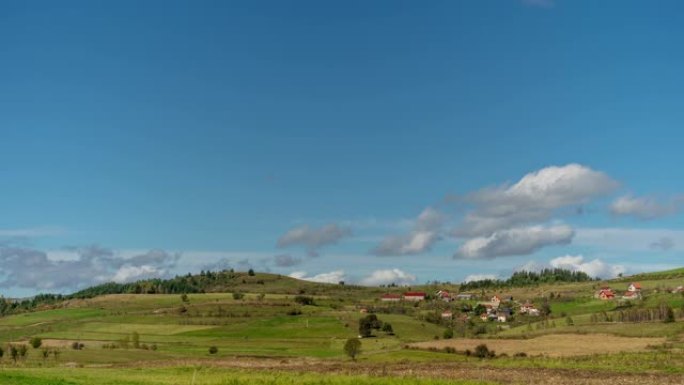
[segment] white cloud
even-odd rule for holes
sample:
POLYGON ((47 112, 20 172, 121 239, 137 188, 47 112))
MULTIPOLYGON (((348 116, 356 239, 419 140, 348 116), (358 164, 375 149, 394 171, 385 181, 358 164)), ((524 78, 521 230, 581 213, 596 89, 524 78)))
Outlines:
POLYGON ((618 197, 611 205, 610 210, 613 215, 633 216, 643 220, 649 220, 675 214, 681 209, 682 201, 681 197, 671 199, 667 202, 663 203, 658 202, 655 198, 649 197, 636 197, 629 195, 618 197))
POLYGON ((113 281, 118 283, 122 283, 134 281, 142 279, 153 278, 159 277, 164 275, 165 271, 158 268, 154 266, 149 265, 135 266, 129 265, 125 265, 120 267, 111 279, 113 281))
POLYGON ((410 274, 396 268, 392 269, 382 270, 377 270, 362 279, 359 284, 366 286, 374 286, 394 284, 402 286, 410 285, 416 282, 416 276, 410 274))
POLYGON ((458 237, 475 237, 488 236, 501 229, 508 229, 524 224, 548 220, 555 211, 564 207, 585 204, 595 197, 611 192, 618 186, 617 182, 603 173, 578 164, 569 164, 561 167, 555 166, 547 167, 526 175, 514 184, 480 190, 465 197, 465 202, 473 204, 476 208, 466 215, 462 224, 455 230, 454 235, 458 237))
POLYGON ((464 259, 480 259, 493 258, 502 256, 527 255, 532 253, 545 246, 566 244, 570 243, 574 235, 574 231, 569 226, 563 225, 559 225, 550 227, 536 226, 516 228, 498 231, 489 236, 473 238, 465 242, 457 251, 453 258, 464 259))
POLYGON ((45 252, 29 248, 6 246, 0 246, 0 287, 13 288, 30 288, 35 290, 64 291, 75 290, 110 281, 116 278, 120 282, 151 275, 157 277, 166 275, 171 269, 175 267, 180 255, 168 253, 161 250, 153 250, 138 254, 125 257, 111 250, 96 246, 73 248, 66 250, 74 255, 59 254, 60 259, 53 259, 45 252))
POLYGON ((489 280, 495 280, 499 279, 499 276, 495 274, 472 274, 467 276, 464 280, 465 283, 476 281, 489 280))
POLYGON ((604 262, 599 259, 595 259, 590 261, 585 261, 583 256, 579 255, 575 256, 567 255, 565 256, 558 257, 549 261, 549 265, 554 268, 560 268, 575 271, 580 271, 585 273, 592 277, 598 277, 606 279, 615 277, 626 272, 626 268, 622 265, 611 265, 604 262))
POLYGON ((313 276, 307 276, 307 272, 303 271, 297 271, 290 274, 289 276, 297 279, 315 282, 324 283, 338 283, 346 280, 346 276, 344 270, 338 270, 329 272, 325 273, 321 273, 313 276))
POLYGON ((380 244, 370 251, 372 254, 382 256, 405 255, 413 255, 422 253, 430 250, 434 243, 441 239, 440 232, 446 218, 445 215, 431 207, 428 207, 421 212, 414 222, 413 229, 409 234, 398 236, 390 236, 383 239, 380 244))
POLYGON ((334 244, 340 240, 351 235, 351 230, 345 227, 341 227, 336 224, 329 224, 319 228, 313 228, 308 225, 304 225, 293 228, 289 230, 278 239, 277 246, 281 248, 291 246, 302 246, 306 248, 312 256, 317 255, 319 249, 324 246, 334 244))

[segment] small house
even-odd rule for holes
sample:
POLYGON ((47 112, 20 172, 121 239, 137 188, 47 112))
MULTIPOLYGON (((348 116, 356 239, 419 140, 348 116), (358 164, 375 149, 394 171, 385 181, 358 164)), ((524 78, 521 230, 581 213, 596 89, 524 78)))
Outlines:
POLYGON ((642 288, 640 283, 636 282, 634 283, 630 283, 630 284, 627 289, 628 292, 640 292, 642 288))
POLYGON ((423 292, 405 292, 403 296, 404 300, 409 301, 416 301, 416 302, 425 300, 426 294, 423 292))
POLYGON ((608 287, 604 287, 599 290, 595 295, 596 298, 603 300, 611 300, 615 298, 615 294, 612 289, 608 287))
POLYGON ((451 302, 452 300, 451 294, 447 291, 443 291, 441 290, 436 293, 436 297, 439 299, 440 299, 445 302, 451 302))
POLYGON ((642 297, 641 292, 639 291, 628 291, 623 294, 622 299, 629 300, 634 300, 641 299, 642 297))
POLYGON ((380 297, 381 301, 386 302, 397 302, 401 300, 401 295, 397 294, 387 293, 388 294, 384 294, 380 297))

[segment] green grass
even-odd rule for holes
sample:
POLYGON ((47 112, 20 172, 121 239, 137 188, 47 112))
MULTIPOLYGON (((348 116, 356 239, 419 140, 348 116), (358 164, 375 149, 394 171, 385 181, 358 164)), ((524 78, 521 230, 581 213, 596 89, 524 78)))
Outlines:
POLYGON ((333 385, 479 385, 495 384, 490 382, 459 380, 441 380, 387 377, 374 377, 363 375, 351 375, 300 373, 266 372, 246 371, 206 368, 135 369, 134 369, 33 369, 5 369, 0 372, 0 383, 16 385, 177 385, 181 384, 208 385, 318 385, 322 384, 333 385))

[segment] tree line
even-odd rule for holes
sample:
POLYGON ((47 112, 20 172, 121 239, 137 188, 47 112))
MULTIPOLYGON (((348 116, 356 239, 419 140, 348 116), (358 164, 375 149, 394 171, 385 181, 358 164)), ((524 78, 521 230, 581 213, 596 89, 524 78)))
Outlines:
POLYGON ((537 272, 524 270, 516 272, 509 278, 505 280, 495 279, 488 279, 466 282, 460 285, 460 291, 499 288, 528 286, 532 286, 557 282, 583 282, 597 280, 584 272, 558 268, 546 268, 537 272))

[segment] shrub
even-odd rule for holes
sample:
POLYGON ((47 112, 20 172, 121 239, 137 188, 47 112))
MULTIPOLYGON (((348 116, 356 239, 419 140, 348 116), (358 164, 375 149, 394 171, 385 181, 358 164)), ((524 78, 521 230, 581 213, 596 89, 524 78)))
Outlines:
POLYGON ((361 350, 361 341, 355 338, 352 338, 347 340, 344 346, 344 350, 345 354, 355 361, 356 357, 360 354, 361 350))
POLYGON ((302 305, 314 305, 314 301, 313 297, 305 296, 301 295, 297 295, 294 299, 295 302, 302 305))
POLYGON ((443 338, 445 339, 449 339, 453 338, 454 334, 453 330, 450 328, 447 329, 446 328, 443 334, 443 338))
POLYGON ((244 298, 244 294, 239 292, 234 292, 232 295, 233 299, 236 300, 240 300, 244 298))
POLYGON ((250 276, 255 276, 255 273, 253 269, 249 269, 248 274, 250 276))
POLYGON ((213 355, 218 353, 218 348, 215 346, 211 346, 208 350, 209 354, 213 355))
MULTIPOLYGON (((73 342, 71 346, 73 350, 81 350, 86 346, 83 343, 77 342, 73 342)), ((127 342, 127 339, 126 340, 127 342)))
POLYGON ((34 337, 29 340, 30 345, 35 349, 38 349, 42 344, 42 339, 38 337, 34 337))
POLYGON ((489 349, 486 344, 480 344, 475 348, 474 355, 479 358, 490 358, 495 357, 495 351, 489 349))
POLYGON ((527 357, 527 354, 524 352, 519 352, 514 354, 514 357, 527 357))

